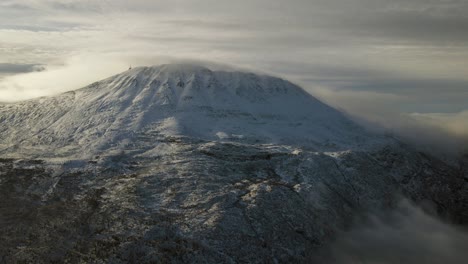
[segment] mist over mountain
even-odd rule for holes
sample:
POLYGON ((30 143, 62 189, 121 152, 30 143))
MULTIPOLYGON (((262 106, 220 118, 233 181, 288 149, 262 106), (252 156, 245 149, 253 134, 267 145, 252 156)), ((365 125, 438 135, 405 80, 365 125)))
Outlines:
MULTIPOLYGON (((158 66, 135 68, 77 90, 50 97, 0 105, 0 236, 0 262, 24 262, 47 263, 53 262, 130 263, 302 263, 339 261, 348 262, 356 256, 373 261, 377 259, 353 249, 356 237, 368 246, 379 240, 355 227, 357 218, 379 212, 400 212, 402 199, 431 208, 411 219, 439 219, 460 226, 468 225, 468 162, 441 160, 431 153, 421 151, 388 135, 383 135, 361 127, 341 112, 323 103, 296 85, 280 78, 232 70, 213 70, 193 64, 166 64, 158 66)), ((466 235, 454 237, 457 247, 463 248, 466 235)), ((438 220, 428 220, 428 226, 447 228, 438 220)), ((463 256, 449 257, 441 252, 436 259, 457 260, 463 256)), ((376 232, 387 233, 386 226, 377 224, 376 232)), ((390 243, 387 251, 403 254, 390 243)), ((418 250, 429 250, 432 245, 422 245, 418 250)), ((417 258, 402 259, 409 263, 417 258)), ((448 235, 457 233, 450 228, 448 235)))

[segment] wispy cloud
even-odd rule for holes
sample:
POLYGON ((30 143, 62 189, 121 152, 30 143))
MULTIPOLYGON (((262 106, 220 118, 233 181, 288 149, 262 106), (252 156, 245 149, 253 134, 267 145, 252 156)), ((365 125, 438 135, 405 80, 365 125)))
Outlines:
POLYGON ((358 223, 350 230, 339 235, 330 250, 331 258, 327 259, 326 263, 344 264, 365 263, 379 263, 383 264, 398 263, 406 264, 415 263, 463 263, 468 256, 466 249, 468 241, 468 232, 445 222, 427 213, 417 206, 407 201, 403 201, 395 210, 388 212, 375 212, 364 221, 358 223))
POLYGON ((463 112, 451 113, 412 113, 411 115, 412 117, 425 123, 431 124, 447 131, 455 134, 461 136, 466 136, 468 129, 468 111, 461 111, 463 112))
POLYGON ((226 1, 204 0, 175 0, 170 2, 142 0, 129 1, 93 0, 7 0, 0 2, 0 63, 11 65, 46 65, 46 71, 14 75, 0 80, 0 101, 18 100, 70 90, 126 69, 129 64, 138 65, 156 64, 169 59, 181 59, 213 61, 254 69, 292 79, 336 106, 359 115, 399 120, 400 115, 413 120, 412 112, 425 112, 457 113, 468 109, 468 48, 465 30, 468 26, 468 4, 461 0, 416 0, 412 1, 356 0, 343 1, 333 0, 297 0, 290 3, 279 0, 226 1))
POLYGON ((42 71, 45 69, 43 65, 37 64, 22 64, 4 63, 0 63, 0 75, 9 74, 14 74, 31 72, 35 72, 42 71))

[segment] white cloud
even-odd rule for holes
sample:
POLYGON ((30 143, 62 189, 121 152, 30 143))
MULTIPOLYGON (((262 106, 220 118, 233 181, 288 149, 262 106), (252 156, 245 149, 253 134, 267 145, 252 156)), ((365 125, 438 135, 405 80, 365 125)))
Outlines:
POLYGON ((6 0, 0 3, 0 63, 46 65, 46 71, 35 73, 19 74, 0 79, 0 101, 20 100, 71 90, 125 70, 130 65, 150 65, 177 59, 212 61, 253 69, 281 76, 298 82, 332 105, 346 110, 369 121, 383 124, 396 131, 414 131, 416 124, 423 123, 417 131, 425 131, 427 127, 460 135, 468 134, 465 127, 441 121, 441 117, 429 119, 404 114, 408 112, 458 112, 468 108, 468 50, 463 25, 468 25, 466 13, 468 6, 462 1, 417 0, 413 1, 355 0, 344 1, 330 0, 299 0, 288 2, 277 0, 226 1, 200 0, 151 1, 147 0, 126 1, 122 0, 6 0), (440 122, 447 126, 441 129, 433 122, 440 122), (393 85, 382 85, 391 80, 393 85))
POLYGON ((80 55, 72 58, 63 65, 59 66, 51 66, 46 71, 26 73, 12 76, 4 78, 0 83, 0 97, 5 101, 13 101, 29 99, 29 98, 56 94, 62 92, 69 90, 78 89, 95 81, 106 77, 116 72, 121 71, 129 66, 124 62, 115 58, 107 56, 102 56, 94 54, 89 54, 84 56, 80 55))

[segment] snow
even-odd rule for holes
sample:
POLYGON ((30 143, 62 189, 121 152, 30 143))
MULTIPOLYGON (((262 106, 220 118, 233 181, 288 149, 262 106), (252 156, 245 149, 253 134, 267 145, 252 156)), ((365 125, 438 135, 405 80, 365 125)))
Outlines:
POLYGON ((160 137, 186 137, 207 140, 234 141, 264 144, 270 143, 302 146, 319 151, 336 151, 360 148, 377 144, 382 140, 357 126, 338 111, 324 104, 294 84, 275 77, 239 72, 213 71, 198 65, 170 64, 158 66, 135 68, 78 90, 51 97, 0 106, 0 119, 2 123, 0 130, 0 153, 7 155, 13 154, 21 156, 41 155, 60 156, 92 156, 118 150, 139 149, 152 150, 160 137))
POLYGON ((455 215, 460 223, 466 222, 466 180, 457 169, 390 139, 371 134, 356 125, 339 112, 317 100, 296 85, 277 78, 246 73, 214 71, 194 65, 164 65, 153 67, 136 68, 78 90, 57 96, 0 106, 0 197, 1 248, 12 249, 4 254, 7 261, 32 262, 41 258, 64 262, 160 262, 175 256, 206 263, 260 261, 268 259, 299 263, 312 261, 307 258, 329 243, 341 230, 364 212, 390 209, 402 193, 416 201, 432 202, 443 215, 455 215), (19 159, 5 159, 13 155, 19 159), (163 257, 150 259, 145 256, 163 257))

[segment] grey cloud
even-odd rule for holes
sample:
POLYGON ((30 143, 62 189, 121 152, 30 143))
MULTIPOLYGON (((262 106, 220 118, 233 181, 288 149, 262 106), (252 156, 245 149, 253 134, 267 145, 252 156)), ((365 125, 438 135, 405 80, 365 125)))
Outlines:
MULTIPOLYGON (((422 94, 411 97, 396 93, 342 89, 326 87, 310 87, 311 93, 328 103, 348 114, 353 119, 363 126, 378 133, 384 133, 391 134, 405 142, 411 143, 420 150, 437 155, 455 157, 468 151, 468 126, 466 112, 451 113, 455 108, 452 101, 434 105, 430 105, 438 101, 437 96, 441 94, 440 92, 433 95, 422 94), (416 111, 445 110, 446 114, 414 114, 410 111, 416 111)), ((466 96, 459 96, 459 109, 466 109, 466 96)), ((305 83, 304 87, 308 87, 305 83)))
POLYGON ((336 240, 329 253, 328 263, 340 264, 367 263, 379 263, 383 264, 398 263, 406 264, 415 263, 425 263, 429 264, 444 263, 464 263, 468 257, 468 233, 458 227, 449 224, 426 212, 419 207, 407 201, 403 201, 396 209, 390 212, 374 212, 365 219, 358 223, 349 231, 343 233, 336 240))
POLYGON ((75 24, 59 23, 61 24, 56 24, 48 26, 40 26, 28 24, 17 24, 3 25, 3 29, 16 30, 34 31, 38 32, 40 31, 49 32, 66 31, 67 29, 71 29, 76 26, 78 26, 79 25, 75 24))
POLYGON ((105 7, 102 3, 105 3, 106 1, 101 2, 91 1, 86 1, 80 0, 82 1, 66 2, 52 2, 48 4, 48 8, 55 10, 62 11, 72 12, 91 13, 97 13, 106 12, 105 7))
POLYGON ((25 4, 16 3, 12 2, 7 2, 0 4, 1 7, 5 9, 7 9, 11 11, 28 11, 35 10, 34 8, 25 4))
POLYGON ((390 12, 377 12, 364 17, 346 18, 342 21, 343 28, 349 30, 351 34, 360 37, 375 38, 375 41, 388 44, 394 43, 401 44, 401 43, 433 45, 461 45, 465 46, 468 39, 466 32, 466 28, 468 28, 468 16, 452 16, 448 15, 444 16, 421 12, 394 10, 390 12))
MULTIPOLYGON (((401 112, 459 112, 467 109, 468 91, 468 81, 460 80, 441 80, 437 79, 433 80, 421 79, 417 80, 405 79, 381 79, 371 80, 363 78, 363 79, 346 80, 341 82, 335 81, 322 81, 321 83, 329 84, 342 90, 357 91, 370 91, 393 94, 403 96, 407 98, 407 103, 399 105, 397 110, 401 112)), ((357 75, 353 75, 355 78, 357 75)))
POLYGON ((277 39, 272 39, 270 44, 285 42, 290 45, 307 46, 314 43, 320 38, 323 44, 332 45, 343 42, 367 44, 393 44, 398 43, 442 45, 451 44, 464 45, 466 38, 465 29, 468 25, 468 16, 459 10, 468 10, 468 5, 460 1, 443 1, 443 3, 431 1, 395 1, 390 2, 381 0, 374 1, 364 0, 338 1, 334 0, 330 1, 317 0, 313 1, 296 1, 292 4, 277 0, 270 1, 260 0, 255 1, 223 2, 207 0, 203 1, 173 1, 166 3, 138 0, 130 3, 123 1, 105 1, 81 0, 79 1, 47 1, 41 5, 57 12, 65 12, 84 15, 89 12, 95 12, 107 15, 124 15, 129 13, 138 14, 146 16, 171 14, 175 17, 182 17, 185 21, 175 20, 170 22, 182 29, 196 26, 221 30, 228 30, 241 28, 253 30, 258 33, 266 32, 277 33, 277 39))
POLYGON ((237 1, 197 0, 154 1, 144 0, 126 1, 122 0, 5 0, 0 5, 0 55, 5 61, 38 62, 48 65, 48 70, 35 77, 39 80, 30 81, 31 75, 18 75, 0 83, 4 87, 20 84, 24 88, 21 97, 15 96, 13 88, 1 94, 0 100, 31 97, 59 92, 75 88, 78 84, 57 80, 80 74, 79 83, 105 77, 130 64, 135 65, 158 64, 162 58, 201 60, 220 62, 276 75, 295 81, 334 106, 357 115, 400 127, 402 131, 416 131, 405 124, 414 122, 402 117, 411 112, 460 112, 468 109, 468 56, 467 35, 464 29, 468 27, 468 2, 461 0, 392 0, 298 0, 290 2, 282 0, 241 0, 237 1), (95 72, 88 72, 89 60, 69 60, 75 57, 88 57, 89 53, 100 66, 95 72), (53 70, 62 69, 60 76, 52 75, 53 70), (52 89, 50 83, 61 83, 52 89))
POLYGON ((46 70, 44 66, 40 64, 22 64, 4 63, 0 63, 0 74, 15 74, 33 72, 46 70))

